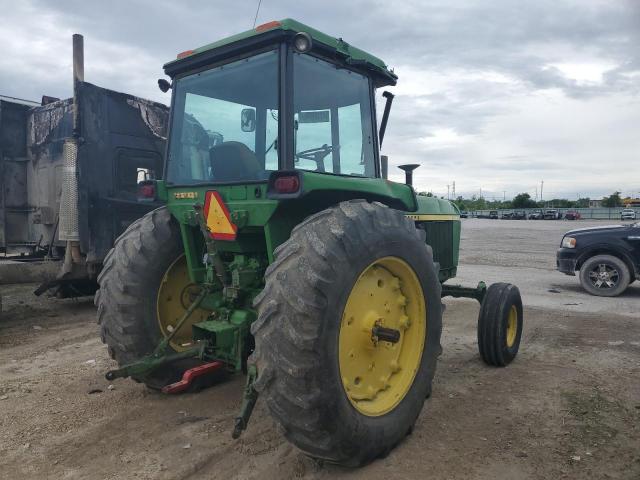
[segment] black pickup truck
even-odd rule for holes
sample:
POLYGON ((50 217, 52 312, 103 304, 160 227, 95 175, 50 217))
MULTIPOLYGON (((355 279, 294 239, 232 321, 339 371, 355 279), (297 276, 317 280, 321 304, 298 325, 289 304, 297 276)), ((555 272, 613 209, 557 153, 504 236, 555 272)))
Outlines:
POLYGON ((624 292, 630 283, 640 278, 640 222, 632 224, 596 227, 572 230, 563 235, 560 248, 557 252, 557 269, 568 275, 574 275, 579 271, 580 282, 583 288, 592 295, 605 296, 616 296, 624 292))

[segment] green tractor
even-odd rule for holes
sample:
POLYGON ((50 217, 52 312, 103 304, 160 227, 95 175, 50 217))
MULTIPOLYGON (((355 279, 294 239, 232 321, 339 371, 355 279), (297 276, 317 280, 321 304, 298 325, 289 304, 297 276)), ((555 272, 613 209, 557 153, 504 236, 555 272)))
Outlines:
POLYGON ((288 439, 309 456, 346 466, 360 466, 386 454, 410 432, 430 391, 441 346, 442 296, 471 297, 482 303, 477 327, 481 358, 490 365, 505 366, 517 355, 522 329, 522 304, 517 287, 505 283, 467 288, 443 284, 456 275, 461 225, 457 208, 446 200, 416 195, 411 184, 413 165, 404 165, 406 184, 387 181, 387 159, 379 153, 393 97, 385 91, 386 105, 377 131, 375 89, 395 85, 397 77, 379 58, 291 19, 270 23, 183 54, 163 68, 172 81, 158 80, 162 91, 173 90, 164 180, 143 187, 167 203, 133 223, 118 239, 105 260, 96 297, 101 336, 120 368, 107 373, 108 380, 127 376, 168 393, 193 387, 215 370, 248 374, 244 398, 234 429, 234 438, 244 430, 259 394, 288 439))

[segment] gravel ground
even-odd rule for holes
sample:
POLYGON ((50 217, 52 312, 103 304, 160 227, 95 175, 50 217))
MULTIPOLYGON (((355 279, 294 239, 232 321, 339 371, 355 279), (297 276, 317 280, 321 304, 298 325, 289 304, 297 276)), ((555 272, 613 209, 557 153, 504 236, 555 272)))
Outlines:
POLYGON ((559 247, 563 234, 572 229, 616 224, 610 221, 531 221, 463 219, 460 264, 457 279, 453 282, 472 286, 479 279, 484 279, 487 283, 506 281, 519 285, 526 306, 561 310, 566 312, 608 314, 613 313, 637 318, 640 311, 640 282, 633 283, 624 294, 615 298, 606 298, 587 295, 580 286, 578 277, 568 276, 557 271, 555 253, 559 247))
POLYGON ((481 279, 513 282, 520 286, 525 302, 525 330, 520 355, 507 369, 486 368, 479 359, 475 337, 476 302, 463 299, 447 300, 442 354, 436 375, 433 396, 428 400, 412 435, 387 457, 357 471, 312 462, 283 439, 259 401, 247 433, 237 442, 230 435, 244 379, 236 376, 198 394, 166 396, 147 391, 143 386, 125 379, 109 384, 102 374, 114 366, 98 338, 92 301, 33 298, 31 285, 0 286, 5 305, 0 324, 0 478, 129 479, 233 479, 340 478, 378 480, 417 478, 452 479, 640 479, 640 328, 640 287, 634 286, 620 299, 593 298, 580 290, 577 280, 554 271, 554 254, 563 231, 589 223, 464 220, 459 282, 469 286, 481 279))

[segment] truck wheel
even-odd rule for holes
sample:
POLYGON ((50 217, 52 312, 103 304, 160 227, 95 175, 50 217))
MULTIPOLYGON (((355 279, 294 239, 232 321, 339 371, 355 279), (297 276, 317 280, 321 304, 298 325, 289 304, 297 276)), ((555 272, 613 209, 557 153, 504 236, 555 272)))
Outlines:
MULTIPOLYGON (((107 344, 109 354, 121 366, 135 361, 153 352, 163 336, 169 333, 198 294, 198 287, 190 283, 179 228, 166 207, 161 207, 145 215, 130 225, 118 239, 105 258, 103 269, 98 277, 99 289, 94 298, 98 311, 97 317, 102 341, 107 344)), ((143 382, 152 388, 157 389, 180 378, 184 370, 193 366, 195 361, 187 360, 158 370, 148 377, 134 379, 143 382)), ((208 311, 197 310, 175 336, 170 345, 172 351, 181 351, 191 338, 191 324, 206 318, 208 311)))
POLYGON ((517 356, 521 338, 523 326, 523 308, 519 289, 514 285, 506 283, 495 283, 489 287, 481 306, 478 321, 478 346, 481 357, 487 365, 503 367, 507 365, 517 356))
POLYGON ((310 217, 294 229, 289 240, 275 250, 275 262, 266 270, 264 291, 254 300, 259 316, 252 326, 256 348, 250 360, 257 366, 258 378, 255 386, 287 438, 308 455, 346 466, 360 466, 386 454, 410 432, 430 391, 440 349, 442 307, 441 290, 431 250, 414 224, 401 213, 378 203, 356 200, 345 202, 310 217))
POLYGON ((609 255, 597 255, 585 261, 581 267, 579 276, 582 287, 589 293, 593 295, 610 297, 617 296, 625 291, 630 282, 630 274, 629 269, 625 263, 619 258, 609 255))

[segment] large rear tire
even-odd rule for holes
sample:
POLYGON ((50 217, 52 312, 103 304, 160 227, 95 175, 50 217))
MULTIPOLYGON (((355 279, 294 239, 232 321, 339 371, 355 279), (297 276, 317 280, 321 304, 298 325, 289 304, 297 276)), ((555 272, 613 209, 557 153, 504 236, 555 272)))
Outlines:
POLYGON ((294 229, 289 240, 276 249, 274 263, 267 268, 265 290, 255 299, 258 317, 252 328, 257 347, 250 360, 258 367, 258 379, 255 386, 287 438, 299 448, 311 456, 347 466, 360 466, 386 454, 410 432, 431 389, 440 347, 442 307, 440 285, 431 250, 424 241, 424 237, 402 213, 380 204, 363 201, 347 201, 310 217, 294 229), (376 326, 399 332, 396 343, 385 341, 372 333, 376 326))
MULTIPOLYGON (((145 215, 130 225, 118 239, 105 258, 103 269, 98 278, 99 288, 94 299, 98 310, 97 317, 102 341, 107 344, 109 355, 117 361, 120 366, 131 363, 153 352, 163 337, 163 331, 170 323, 158 321, 163 316, 171 316, 173 323, 184 312, 193 296, 188 279, 184 274, 184 253, 178 225, 164 206, 145 215), (175 294, 166 288, 169 282, 178 283, 174 286, 175 294)), ((189 360, 176 363, 158 370, 144 378, 133 378, 156 390, 180 378, 184 370, 193 366, 194 362, 189 360)), ((189 325, 207 313, 197 310, 182 329, 190 336, 189 325)), ((171 350, 180 350, 178 343, 171 345, 171 350)))

